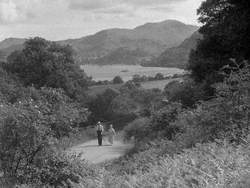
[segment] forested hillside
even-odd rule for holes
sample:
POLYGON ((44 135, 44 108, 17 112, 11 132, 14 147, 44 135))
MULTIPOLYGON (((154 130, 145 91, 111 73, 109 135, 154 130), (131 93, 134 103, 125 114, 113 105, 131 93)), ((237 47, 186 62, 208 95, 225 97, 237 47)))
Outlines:
POLYGON ((192 49, 193 50, 196 49, 198 43, 201 38, 202 40, 202 36, 199 32, 195 32, 192 36, 186 39, 178 46, 167 49, 157 57, 147 61, 145 61, 141 64, 144 66, 149 66, 156 67, 154 66, 165 67, 173 67, 186 69, 187 67, 188 62, 190 53, 192 49))

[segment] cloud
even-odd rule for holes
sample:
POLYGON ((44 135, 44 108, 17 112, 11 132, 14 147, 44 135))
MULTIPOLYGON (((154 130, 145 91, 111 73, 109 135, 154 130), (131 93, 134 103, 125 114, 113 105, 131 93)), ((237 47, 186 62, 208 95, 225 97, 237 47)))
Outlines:
POLYGON ((174 7, 169 5, 170 6, 156 6, 147 8, 147 10, 158 12, 164 12, 162 13, 167 12, 168 12, 168 13, 173 11, 174 9, 174 7))
POLYGON ((187 0, 0 0, 0 23, 8 24, 26 22, 26 23, 35 24, 55 21, 58 22, 59 18, 57 18, 66 15, 70 17, 77 14, 76 12, 83 11, 86 17, 88 17, 87 13, 88 14, 96 14, 92 17, 99 17, 103 15, 116 16, 114 15, 124 16, 128 16, 135 15, 137 11, 145 10, 146 11, 148 10, 157 12, 172 11, 172 5, 180 2, 189 1, 187 0))
POLYGON ((53 14, 60 10, 61 7, 66 5, 67 0, 52 0, 54 1, 48 0, 0 0, 0 22, 5 24, 18 23, 29 21, 37 17, 42 17, 46 18, 46 15, 53 14))
POLYGON ((68 38, 77 38, 85 35, 94 33, 104 29, 119 27, 120 28, 132 28, 147 22, 156 22, 168 19, 177 19, 186 23, 197 23, 196 9, 200 4, 202 0, 0 0, 0 40, 6 37, 21 37, 40 36, 52 40, 58 40, 68 38))
POLYGON ((132 5, 140 7, 147 6, 153 6, 168 5, 173 3, 177 3, 182 2, 187 0, 128 0, 127 3, 132 5))
POLYGON ((160 13, 172 12, 174 9, 173 5, 177 5, 182 2, 186 2, 190 0, 68 0, 69 4, 68 8, 73 11, 81 11, 85 14, 92 14, 94 18, 103 19, 108 19, 109 16, 111 21, 117 18, 122 19, 131 19, 133 16, 135 20, 140 18, 148 20, 150 17, 155 18, 154 14, 156 14, 156 17, 161 17, 160 13))
MULTIPOLYGON (((30 18, 34 18, 37 13, 37 7, 40 6, 40 0, 0 0, 0 22, 6 24, 19 23, 24 21, 30 18)), ((41 0, 44 1, 46 0, 41 0)))
POLYGON ((94 10, 99 9, 107 8, 114 5, 115 4, 111 1, 113 0, 71 0, 70 3, 69 8, 74 9, 90 10, 94 10))
POLYGON ((17 5, 12 1, 6 1, 8 0, 0 2, 0 21, 3 23, 15 22, 16 21, 24 18, 26 16, 19 11, 17 5))
POLYGON ((94 10, 95 15, 96 14, 99 14, 114 15, 114 16, 117 15, 131 16, 136 10, 135 8, 129 6, 123 5, 125 4, 121 4, 119 5, 118 5, 110 7, 104 9, 104 8, 96 10, 94 10))
POLYGON ((72 9, 76 9, 86 11, 91 11, 101 9, 112 9, 121 5, 126 7, 129 8, 133 7, 134 8, 141 8, 159 6, 164 5, 165 7, 170 6, 172 5, 170 4, 175 4, 181 2, 188 1, 186 0, 125 0, 127 1, 123 0, 70 0, 69 8, 72 9))

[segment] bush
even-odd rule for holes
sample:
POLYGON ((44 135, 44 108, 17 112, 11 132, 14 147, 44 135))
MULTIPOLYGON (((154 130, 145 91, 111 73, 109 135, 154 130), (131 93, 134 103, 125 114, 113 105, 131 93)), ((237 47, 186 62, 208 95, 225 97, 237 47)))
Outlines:
POLYGON ((98 178, 98 170, 94 165, 90 165, 84 161, 80 159, 80 156, 71 155, 62 153, 57 153, 48 156, 43 165, 42 168, 36 169, 30 169, 29 173, 24 175, 30 177, 30 181, 25 181, 31 184, 37 183, 41 186, 45 186, 58 187, 60 186, 65 187, 75 187, 80 184, 85 184, 87 179, 91 179, 94 180, 98 178))
POLYGON ((187 80, 183 82, 177 81, 173 81, 166 85, 164 91, 164 92, 167 97, 169 101, 176 102, 180 102, 183 106, 187 108, 188 107, 194 108, 196 103, 201 100, 207 99, 207 97, 205 91, 204 92, 205 87, 201 84, 197 84, 195 83, 191 80, 187 80))
POLYGON ((130 123, 124 128, 125 138, 125 139, 129 140, 133 137, 135 138, 135 142, 137 142, 137 140, 142 140, 147 138, 147 132, 148 134, 150 120, 147 118, 139 118, 130 123))
POLYGON ((159 136, 160 135, 165 137, 170 140, 174 138, 175 135, 181 131, 181 127, 180 127, 176 124, 174 124, 178 116, 182 109, 180 104, 176 103, 172 103, 164 107, 159 110, 154 112, 151 119, 151 123, 150 125, 152 132, 151 134, 154 135, 154 133, 159 136))
POLYGON ((218 141, 218 143, 198 144, 194 148, 185 150, 183 153, 172 156, 166 155, 159 157, 156 147, 146 151, 144 151, 126 159, 121 159, 113 164, 114 170, 112 167, 110 170, 108 164, 106 169, 111 172, 105 176, 108 187, 117 187, 126 185, 129 187, 175 187, 186 188, 190 187, 205 188, 234 187, 247 186, 248 184, 245 178, 249 176, 250 163, 249 162, 249 143, 246 145, 241 145, 236 147, 226 142, 218 141), (113 169, 115 173, 111 173, 113 169))
POLYGON ((154 78, 156 80, 160 80, 164 79, 164 75, 161 73, 157 73, 154 78))
POLYGON ((115 76, 112 82, 114 83, 112 84, 120 84, 124 83, 124 82, 120 76, 116 76, 116 78, 115 76))
POLYGON ((26 173, 29 168, 35 163, 39 163, 45 152, 50 150, 49 144, 52 137, 51 132, 47 124, 45 116, 42 114, 40 112, 35 106, 18 104, 16 107, 13 107, 5 105, 1 107, 1 127, 0 143, 1 149, 0 158, 3 170, 6 177, 21 179, 22 175, 26 173))
POLYGON ((198 142, 205 142, 212 141, 219 138, 225 138, 237 143, 241 142, 241 137, 245 137, 249 130, 249 116, 250 118, 249 93, 250 71, 247 67, 244 69, 242 69, 237 72, 233 73, 228 76, 223 83, 217 84, 215 85, 217 93, 217 97, 201 103, 197 108, 183 113, 179 115, 175 124, 180 127, 184 130, 184 134, 181 134, 179 140, 182 140, 185 145, 192 146, 198 142))
POLYGON ((24 95, 24 89, 22 86, 13 75, 7 74, 9 73, 0 66, 0 90, 2 101, 2 102, 6 103, 14 103, 18 101, 18 99, 22 98, 24 95))
POLYGON ((37 177, 44 167, 45 168, 46 164, 54 155, 56 151, 54 147, 58 139, 68 135, 76 130, 80 123, 86 121, 88 113, 87 111, 74 103, 60 89, 42 88, 39 90, 31 87, 29 88, 22 88, 24 93, 18 101, 12 104, 8 103, 1 103, 0 108, 0 154, 1 168, 4 173, 4 178, 17 183, 36 183, 42 181, 43 184, 45 180, 41 180, 41 174, 37 177))

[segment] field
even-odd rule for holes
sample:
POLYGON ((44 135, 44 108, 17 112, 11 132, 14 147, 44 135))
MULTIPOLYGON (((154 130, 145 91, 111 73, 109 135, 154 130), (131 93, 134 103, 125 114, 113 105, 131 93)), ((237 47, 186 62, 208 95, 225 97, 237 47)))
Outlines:
MULTIPOLYGON (((152 89, 156 88, 162 90, 163 90, 166 85, 170 82, 176 80, 180 80, 183 78, 174 78, 172 79, 161 80, 153 81, 142 82, 141 85, 144 89, 152 89)), ((106 85, 94 86, 89 87, 88 95, 89 94, 91 96, 95 96, 102 93, 107 89, 109 88, 114 89, 118 89, 123 85, 121 84, 110 84, 106 85)))
POLYGON ((145 89, 152 89, 156 88, 162 90, 164 89, 167 84, 171 82, 177 80, 179 81, 183 78, 172 78, 174 79, 161 80, 153 81, 149 81, 141 83, 141 86, 145 89))

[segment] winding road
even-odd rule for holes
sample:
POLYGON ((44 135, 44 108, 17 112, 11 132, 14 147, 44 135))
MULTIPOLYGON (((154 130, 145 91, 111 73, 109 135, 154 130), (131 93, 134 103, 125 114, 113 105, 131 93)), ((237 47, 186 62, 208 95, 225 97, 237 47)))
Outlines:
POLYGON ((133 144, 129 143, 125 143, 121 141, 117 140, 116 140, 112 146, 109 144, 106 138, 104 138, 103 142, 103 146, 98 146, 97 141, 98 140, 91 140, 82 144, 72 147, 70 150, 71 153, 80 154, 81 152, 82 156, 81 155, 82 159, 85 159, 92 163, 96 164, 111 160, 117 158, 121 157, 121 156, 125 155, 126 152, 133 147, 133 144))

